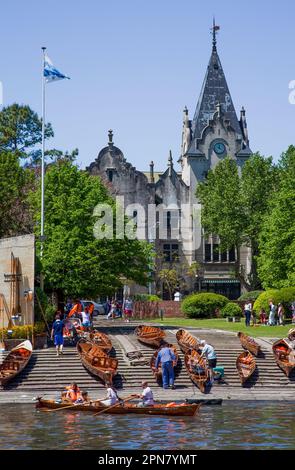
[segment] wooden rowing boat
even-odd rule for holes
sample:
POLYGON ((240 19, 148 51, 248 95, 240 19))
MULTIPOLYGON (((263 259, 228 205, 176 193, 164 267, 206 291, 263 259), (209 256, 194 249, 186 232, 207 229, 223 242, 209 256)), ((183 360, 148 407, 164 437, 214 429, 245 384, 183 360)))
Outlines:
POLYGON ((3 387, 10 381, 16 377, 27 365, 32 355, 33 348, 31 343, 28 339, 11 350, 0 366, 0 385, 3 387))
POLYGON ((159 348, 166 335, 166 334, 161 328, 143 325, 139 325, 135 330, 134 332, 138 340, 143 343, 154 347, 159 348))
POLYGON ((89 372, 98 377, 106 384, 112 384, 113 380, 113 376, 116 375, 118 366, 118 359, 110 358, 100 347, 93 343, 82 338, 77 344, 77 350, 83 365, 89 372))
MULTIPOLYGON (((161 348, 154 352, 154 353, 151 358, 150 362, 150 366, 153 374, 157 382, 160 383, 162 382, 162 370, 161 365, 157 370, 155 367, 157 356, 161 348)), ((173 352, 176 358, 174 362, 173 360, 173 365, 174 369, 177 365, 178 361, 178 354, 176 346, 175 346, 171 344, 167 344, 167 345, 173 352)))
MULTIPOLYGON (((106 408, 105 414, 121 414, 119 415, 128 414, 153 415, 176 416, 194 416, 200 408, 201 404, 155 404, 154 406, 144 407, 138 407, 134 404, 118 404, 118 406, 108 408, 96 403, 95 405, 91 404, 79 404, 67 409, 70 411, 94 412, 98 413, 106 408)), ((53 409, 65 408, 70 405, 67 403, 59 403, 53 400, 46 400, 42 398, 37 398, 36 408, 53 409)))
POLYGON ((256 363, 255 359, 251 353, 247 351, 245 351, 240 354, 239 355, 236 361, 236 366, 241 382, 243 386, 248 379, 252 376, 255 371, 256 367, 256 363))
POLYGON ((289 377, 295 367, 295 350, 289 345, 285 339, 282 339, 275 342, 272 347, 274 356, 277 363, 279 367, 283 370, 285 374, 289 377))
POLYGON ((210 370, 205 359, 195 350, 193 349, 185 352, 185 365, 188 373, 193 383, 199 388, 202 393, 205 393, 207 389, 211 382, 210 377, 210 370))
POLYGON ((191 335, 188 331, 183 329, 179 329, 176 334, 176 338, 178 342, 179 346, 181 350, 184 354, 190 350, 193 349, 199 350, 199 343, 198 339, 191 335))
POLYGON ((256 357, 260 355, 261 353, 261 348, 259 344, 251 337, 241 332, 239 332, 238 335, 240 341, 243 348, 248 351, 255 355, 256 357))
POLYGON ((93 331, 89 333, 88 332, 87 337, 89 334, 89 340, 97 345, 102 349, 107 352, 110 352, 113 346, 109 336, 99 331, 93 331))

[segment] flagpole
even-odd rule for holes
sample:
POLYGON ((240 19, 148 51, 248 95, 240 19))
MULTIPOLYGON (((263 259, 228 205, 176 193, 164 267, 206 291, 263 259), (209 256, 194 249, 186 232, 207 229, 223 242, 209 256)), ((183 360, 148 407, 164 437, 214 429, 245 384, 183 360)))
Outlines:
MULTIPOLYGON (((42 47, 43 54, 42 69, 42 148, 41 171, 41 229, 40 238, 41 242, 40 255, 42 261, 43 254, 44 232, 44 187, 45 165, 45 79, 44 75, 45 61, 45 55, 46 47, 42 47)), ((40 274, 40 286, 43 291, 44 288, 44 276, 42 272, 40 274)))

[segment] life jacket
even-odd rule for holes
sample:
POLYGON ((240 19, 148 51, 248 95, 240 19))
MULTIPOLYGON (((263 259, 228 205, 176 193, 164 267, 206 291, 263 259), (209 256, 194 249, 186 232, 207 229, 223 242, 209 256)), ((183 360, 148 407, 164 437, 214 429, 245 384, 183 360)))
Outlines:
POLYGON ((80 398, 81 397, 81 393, 79 388, 78 386, 76 390, 74 390, 70 387, 72 386, 67 386, 69 387, 66 387, 69 396, 72 402, 74 402, 80 398))

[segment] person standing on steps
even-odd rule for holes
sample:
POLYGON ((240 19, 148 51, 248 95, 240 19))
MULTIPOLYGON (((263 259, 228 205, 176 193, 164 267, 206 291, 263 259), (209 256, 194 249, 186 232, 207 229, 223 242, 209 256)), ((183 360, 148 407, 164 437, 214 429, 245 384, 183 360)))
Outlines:
POLYGON ((163 342, 161 348, 157 356, 155 364, 156 371, 161 363, 162 371, 163 388, 166 389, 170 388, 175 390, 174 381, 174 373, 173 364, 176 359, 175 355, 167 343, 163 342))
POLYGON ((60 319, 60 315, 56 313, 54 324, 53 322, 51 333, 51 339, 53 340, 54 337, 54 343, 56 347, 56 355, 58 356, 63 353, 63 346, 64 342, 63 338, 64 322, 60 319))

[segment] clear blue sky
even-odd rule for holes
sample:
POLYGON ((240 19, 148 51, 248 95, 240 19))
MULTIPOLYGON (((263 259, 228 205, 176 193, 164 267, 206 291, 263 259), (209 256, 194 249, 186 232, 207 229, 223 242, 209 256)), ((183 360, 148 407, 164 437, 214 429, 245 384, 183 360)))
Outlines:
POLYGON ((249 0, 243 3, 232 0, 207 2, 196 0, 107 0, 52 0, 48 2, 31 0, 5 2, 1 9, 1 30, 0 78, 4 87, 4 106, 16 102, 27 104, 41 114, 41 46, 47 46, 49 56, 56 67, 71 77, 70 81, 61 81, 47 86, 47 118, 53 125, 56 134, 49 146, 69 150, 78 147, 80 154, 78 160, 82 168, 95 159, 100 149, 107 144, 107 129, 114 129, 114 142, 124 153, 126 158, 139 169, 147 169, 150 161, 155 160, 157 170, 166 169, 169 148, 177 160, 180 152, 183 107, 187 105, 192 119, 211 51, 210 29, 213 13, 221 29, 218 35, 218 50, 238 115, 242 104, 246 108, 251 149, 276 158, 294 141, 295 107, 288 102, 288 83, 295 78, 295 46, 294 27, 295 5, 291 0, 276 2, 249 0))

